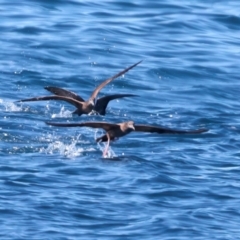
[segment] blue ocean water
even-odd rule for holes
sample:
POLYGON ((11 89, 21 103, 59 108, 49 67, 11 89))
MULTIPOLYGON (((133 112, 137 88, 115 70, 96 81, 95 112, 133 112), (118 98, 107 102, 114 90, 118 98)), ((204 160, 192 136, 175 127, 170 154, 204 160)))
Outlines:
POLYGON ((239 84, 240 28, 240 1, 168 0, 164 1, 144 0, 135 1, 105 0, 99 2, 74 0, 64 1, 31 0, 15 1, 0 0, 1 17, 0 26, 0 72, 1 84, 0 107, 0 180, 0 239, 168 239, 219 239, 240 239, 240 121, 239 84), (142 63, 104 88, 100 94, 133 93, 140 96, 112 101, 109 105, 105 116, 72 116, 74 107, 65 102, 55 101, 16 103, 19 99, 49 95, 44 86, 58 86, 75 92, 87 99, 93 89, 105 79, 142 59, 142 63), (45 121, 77 122, 94 121, 122 122, 133 119, 136 123, 159 125, 176 129, 187 129, 208 128, 209 132, 199 135, 163 135, 134 132, 111 144, 111 158, 102 158, 103 144, 99 145, 93 140, 102 133, 88 128, 61 128, 46 126, 45 121))

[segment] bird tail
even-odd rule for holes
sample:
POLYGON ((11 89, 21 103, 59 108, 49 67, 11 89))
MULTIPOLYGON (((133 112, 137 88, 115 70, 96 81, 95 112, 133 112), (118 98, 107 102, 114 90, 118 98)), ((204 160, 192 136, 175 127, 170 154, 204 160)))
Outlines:
POLYGON ((108 138, 106 134, 96 139, 96 142, 107 142, 108 140, 108 138))
POLYGON ((74 114, 78 114, 76 115, 81 116, 82 114, 81 110, 80 112, 79 109, 76 109, 76 110, 71 113, 74 114))

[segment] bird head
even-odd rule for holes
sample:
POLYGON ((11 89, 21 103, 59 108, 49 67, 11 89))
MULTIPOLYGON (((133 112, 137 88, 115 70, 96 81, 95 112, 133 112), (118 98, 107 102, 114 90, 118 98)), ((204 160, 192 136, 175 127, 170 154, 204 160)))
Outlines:
POLYGON ((134 123, 133 121, 128 121, 127 124, 127 128, 132 131, 134 131, 135 130, 134 123))
POLYGON ((94 99, 90 99, 89 102, 89 106, 90 104, 93 108, 95 106, 95 102, 94 99))

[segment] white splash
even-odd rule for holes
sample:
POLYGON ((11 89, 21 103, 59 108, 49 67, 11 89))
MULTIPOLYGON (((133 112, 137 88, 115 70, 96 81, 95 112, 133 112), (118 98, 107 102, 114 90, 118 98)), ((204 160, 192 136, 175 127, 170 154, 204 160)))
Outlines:
POLYGON ((61 106, 60 112, 57 114, 52 114, 51 118, 52 117, 53 118, 67 118, 72 117, 72 112, 68 110, 65 110, 64 105, 62 108, 61 106))
POLYGON ((21 106, 17 106, 14 102, 2 101, 4 100, 0 99, 0 105, 2 105, 5 110, 5 111, 10 112, 16 112, 21 111, 23 110, 21 106))
POLYGON ((53 154, 57 152, 61 153, 59 154, 71 158, 73 158, 81 155, 84 150, 83 148, 77 148, 75 143, 66 144, 60 141, 56 141, 54 142, 49 144, 47 148, 45 149, 41 149, 40 152, 43 152, 47 154, 53 154))
POLYGON ((50 144, 47 146, 49 147, 40 149, 40 152, 48 154, 60 153, 59 154, 69 158, 73 158, 77 157, 81 155, 85 152, 93 151, 97 151, 93 148, 85 149, 82 147, 78 147, 76 146, 79 141, 79 137, 82 135, 78 135, 75 139, 74 138, 70 144, 67 144, 59 140, 51 140, 55 142, 48 143, 50 144))

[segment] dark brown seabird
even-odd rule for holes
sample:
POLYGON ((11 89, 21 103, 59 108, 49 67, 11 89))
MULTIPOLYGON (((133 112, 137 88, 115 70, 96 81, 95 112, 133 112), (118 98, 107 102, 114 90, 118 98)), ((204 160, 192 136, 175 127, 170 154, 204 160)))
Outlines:
MULTIPOLYGON (((114 94, 110 95, 107 95, 97 99, 95 104, 94 107, 93 112, 94 112, 100 115, 104 115, 106 114, 106 110, 108 103, 112 100, 127 97, 132 97, 137 96, 139 95, 131 94, 114 94)), ((57 87, 47 86, 45 89, 56 95, 60 96, 64 96, 72 98, 82 102, 84 102, 84 99, 75 93, 62 88, 57 87)), ((78 114, 79 109, 77 109, 72 113, 74 114, 78 114)))
POLYGON ((110 142, 126 135, 133 131, 145 132, 163 134, 197 134, 205 132, 209 131, 207 130, 209 129, 186 130, 177 130, 166 128, 156 126, 146 125, 136 124, 132 121, 127 121, 129 122, 117 123, 118 124, 103 122, 93 122, 71 123, 62 123, 46 122, 47 125, 62 127, 82 127, 101 128, 105 130, 106 134, 96 139, 96 142, 108 142, 103 154, 104 158, 106 156, 110 142))
POLYGON ((17 101, 18 102, 36 101, 53 100, 62 100, 67 102, 73 105, 77 108, 73 113, 77 114, 80 116, 83 114, 88 114, 92 112, 94 110, 100 114, 103 115, 105 114, 105 110, 109 101, 114 100, 112 99, 127 97, 132 96, 136 96, 138 95, 130 94, 118 94, 106 96, 96 100, 98 94, 102 88, 115 79, 119 77, 127 72, 142 62, 142 60, 125 69, 101 83, 92 93, 89 99, 86 101, 75 93, 60 88, 54 87, 46 87, 47 90, 57 95, 50 96, 46 96, 30 98, 17 101))

